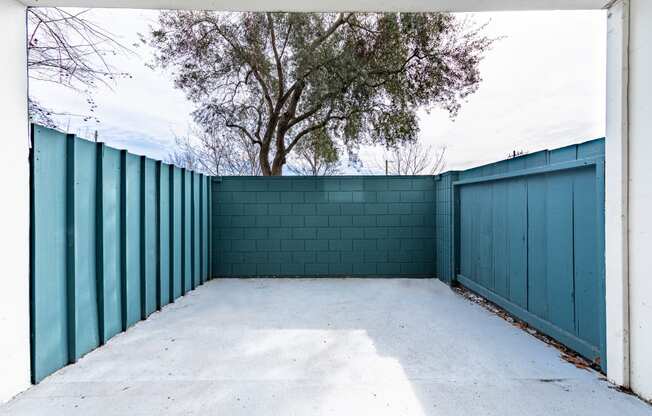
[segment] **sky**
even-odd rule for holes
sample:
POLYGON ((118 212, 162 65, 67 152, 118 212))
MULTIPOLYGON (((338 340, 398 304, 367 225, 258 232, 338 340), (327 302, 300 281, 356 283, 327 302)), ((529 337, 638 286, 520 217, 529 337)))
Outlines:
MULTIPOLYGON (((508 12, 474 13, 470 16, 478 23, 488 22, 485 32, 488 36, 499 38, 480 65, 482 80, 478 91, 469 97, 453 121, 445 110, 419 111, 420 140, 434 147, 446 146, 446 169, 463 169, 503 159, 514 150, 532 152, 581 142, 605 136, 606 41, 606 11, 559 11, 554 12, 508 12)), ((62 128, 86 138, 92 138, 96 129, 100 140, 112 146, 157 159, 166 159, 175 146, 174 137, 186 134, 192 125, 193 104, 186 99, 182 91, 175 89, 170 74, 160 69, 153 69, 145 65, 152 62, 152 50, 139 42, 139 34, 146 34, 159 12, 140 10, 94 9, 86 17, 106 28, 122 43, 130 47, 135 53, 118 55, 110 62, 120 71, 131 73, 131 79, 121 79, 110 87, 100 87, 92 93, 97 106, 95 114, 99 121, 85 121, 79 117, 62 117, 57 120, 62 128)), ((61 112, 87 115, 88 109, 84 95, 50 83, 30 81, 30 93, 45 106, 61 112)), ((384 150, 376 148, 361 148, 360 153, 362 160, 375 161, 384 150)), ((345 167, 342 173, 357 173, 345 167)))

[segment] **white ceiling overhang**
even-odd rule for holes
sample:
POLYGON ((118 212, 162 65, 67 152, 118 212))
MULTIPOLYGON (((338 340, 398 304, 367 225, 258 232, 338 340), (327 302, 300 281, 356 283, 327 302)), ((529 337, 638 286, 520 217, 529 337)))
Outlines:
POLYGON ((407 11, 435 11, 468 12, 512 10, 558 10, 601 9, 606 7, 615 0, 18 0, 29 6, 60 7, 110 8, 173 9, 209 9, 231 11, 407 11))

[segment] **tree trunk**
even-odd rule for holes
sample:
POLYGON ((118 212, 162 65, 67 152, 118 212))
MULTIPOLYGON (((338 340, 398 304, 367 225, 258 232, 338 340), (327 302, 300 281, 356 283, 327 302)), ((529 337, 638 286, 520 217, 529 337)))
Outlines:
POLYGON ((269 145, 261 145, 259 153, 259 162, 261 170, 263 176, 272 176, 272 170, 269 163, 269 145))
POLYGON ((283 174, 283 167, 286 161, 285 159, 285 155, 283 154, 279 154, 277 153, 272 164, 271 175, 272 176, 282 176, 283 174))
POLYGON ((283 176, 283 166, 285 165, 286 161, 284 153, 277 153, 274 158, 272 163, 270 166, 269 159, 269 154, 270 146, 261 146, 259 153, 259 162, 261 170, 263 176, 283 176))

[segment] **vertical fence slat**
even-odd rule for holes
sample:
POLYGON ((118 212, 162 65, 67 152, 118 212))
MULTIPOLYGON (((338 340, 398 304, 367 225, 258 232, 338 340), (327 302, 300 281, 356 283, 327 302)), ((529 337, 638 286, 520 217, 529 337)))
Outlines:
POLYGON ((163 232, 163 225, 166 219, 165 210, 167 207, 163 200, 164 196, 164 167, 161 161, 156 161, 156 197, 157 201, 156 214, 156 254, 157 258, 156 267, 156 306, 159 311, 163 305, 167 304, 167 300, 164 294, 168 288, 167 283, 167 274, 165 273, 168 260, 166 253, 165 238, 163 232))
POLYGON ((96 276, 97 248, 96 218, 97 186, 97 154, 96 145, 92 142, 72 137, 74 144, 73 201, 73 248, 74 275, 68 276, 74 279, 74 336, 75 342, 72 360, 76 360, 99 345, 99 328, 97 306, 97 297, 98 289, 96 276))
POLYGON ((142 242, 141 237, 141 196, 142 170, 139 156, 127 154, 126 160, 127 164, 126 187, 126 234, 126 256, 125 260, 126 264, 127 299, 127 311, 126 322, 127 326, 133 325, 141 319, 141 246, 142 242))
POLYGON ((161 231, 161 254, 160 258, 161 268, 161 306, 170 303, 172 296, 172 274, 171 231, 171 198, 170 194, 171 178, 171 167, 165 164, 161 164, 161 196, 160 213, 161 219, 160 223, 161 231))
POLYGON ((147 251, 146 249, 147 261, 146 276, 147 282, 146 311, 148 315, 157 310, 158 285, 156 265, 158 262, 158 222, 157 217, 159 200, 157 193, 157 169, 156 162, 151 159, 146 159, 146 174, 148 179, 146 190, 146 213, 147 251))
POLYGON ((172 276, 172 293, 171 302, 183 294, 182 255, 182 200, 183 202, 181 169, 172 165, 171 169, 172 177, 170 192, 171 204, 171 258, 172 262, 171 266, 172 276))
POLYGON ((574 194, 573 185, 573 175, 565 173, 547 175, 547 194, 546 208, 547 236, 545 258, 555 260, 549 263, 546 272, 549 309, 548 318, 553 324, 571 333, 575 332, 574 294, 574 235, 573 230, 574 226, 573 205, 574 194), (567 278, 560 278, 560 276, 567 276, 567 278))
POLYGON ((575 324, 581 337, 590 340, 597 345, 600 341, 600 328, 595 317, 599 315, 599 291, 594 283, 597 277, 597 265, 595 259, 594 248, 584 242, 589 241, 597 241, 596 231, 595 202, 593 186, 595 182, 594 173, 587 169, 574 177, 575 192, 574 203, 574 229, 572 230, 577 238, 574 242, 574 276, 575 290, 577 294, 575 304, 575 324))
POLYGON ((157 257, 157 199, 156 176, 156 165, 154 161, 142 156, 141 173, 141 232, 141 303, 142 319, 144 319, 157 309, 157 273, 156 269, 157 257))
POLYGON ((191 194, 192 190, 191 173, 187 169, 183 169, 183 201, 182 205, 183 209, 182 223, 183 223, 182 231, 183 237, 182 241, 183 261, 183 281, 184 295, 192 289, 192 267, 193 263, 192 258, 192 213, 191 194))
POLYGON ((508 266, 509 280, 509 292, 510 300, 522 307, 527 307, 528 274, 527 267, 528 251, 527 246, 528 242, 527 235, 527 214, 528 210, 527 201, 527 182, 523 179, 508 182, 507 209, 509 244, 509 262, 508 266))
POLYGON ((214 199, 213 184, 213 178, 209 182, 209 244, 209 274, 212 279, 215 274, 215 267, 216 256, 214 252, 215 248, 214 241, 215 239, 213 227, 214 225, 213 223, 214 219, 213 214, 215 211, 215 206, 219 203, 214 199))
POLYGON ((68 338, 67 301, 68 297, 66 256, 67 242, 66 226, 67 214, 66 208, 67 166, 67 143, 65 135, 58 132, 33 125, 32 174, 32 239, 31 314, 32 381, 36 383, 68 363, 68 338))
MULTIPOLYGON (((605 243, 605 162, 604 159, 596 163, 595 176, 595 197, 596 205, 595 209, 596 215, 595 223, 596 235, 596 277, 599 283, 597 290, 599 325, 599 346, 601 359, 600 364, 603 369, 607 369, 607 352, 606 329, 606 321, 607 317, 606 310, 605 243)), ((604 152, 604 142, 601 142, 598 151, 604 152)), ((588 146, 594 148, 599 146, 588 146)))
POLYGON ((190 242, 190 282, 191 290, 194 290, 196 286, 196 265, 195 258, 196 254, 195 237, 195 223, 196 219, 195 210, 195 172, 190 172, 190 242))
POLYGON ((212 185, 213 179, 209 177, 207 181, 207 193, 208 197, 207 216, 207 234, 208 232, 207 241, 207 249, 208 253, 207 258, 207 264, 208 274, 207 279, 210 280, 213 276, 213 263, 214 259, 213 246, 213 229, 212 231, 213 223, 213 190, 212 185))
POLYGON ((187 277, 186 268, 187 259, 186 252, 186 216, 186 180, 185 182, 186 172, 182 167, 181 172, 181 191, 180 195, 181 201, 180 207, 181 207, 181 276, 181 290, 183 296, 186 292, 186 281, 187 277))
POLYGON ((195 288, 201 284, 200 277, 201 279, 201 265, 200 261, 201 257, 200 240, 200 229, 199 225, 201 220, 200 213, 200 176, 196 172, 192 172, 193 194, 192 200, 193 212, 193 221, 192 225, 193 233, 192 243, 193 259, 193 284, 195 288))
POLYGON ((210 215, 209 206, 209 190, 208 186, 209 182, 209 177, 205 175, 202 175, 203 179, 203 195, 204 197, 202 206, 203 208, 203 221, 202 225, 203 235, 203 241, 202 245, 203 253, 203 276, 204 282, 208 281, 209 277, 209 257, 208 248, 210 235, 209 228, 209 224, 208 219, 210 215))
POLYGON ((100 176, 102 176, 102 191, 100 196, 102 208, 101 216, 102 242, 102 281, 103 317, 104 317, 102 338, 104 342, 122 330, 122 280, 121 276, 122 270, 122 226, 121 222, 122 208, 122 156, 118 150, 102 146, 102 159, 100 176))
POLYGON ((199 226, 200 234, 200 243, 199 247, 200 251, 200 282, 203 284, 206 280, 205 255, 205 244, 206 236, 205 219, 206 215, 205 204, 206 197, 205 186, 205 175, 199 175, 200 181, 200 222, 199 226))

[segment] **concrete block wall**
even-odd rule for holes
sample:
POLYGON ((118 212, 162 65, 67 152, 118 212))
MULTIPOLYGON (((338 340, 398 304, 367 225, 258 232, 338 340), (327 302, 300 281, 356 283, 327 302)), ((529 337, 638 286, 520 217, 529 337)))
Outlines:
POLYGON ((213 275, 218 276, 414 276, 435 277, 435 182, 432 176, 356 176, 352 177, 230 177, 214 178, 212 186, 213 192, 213 275))

